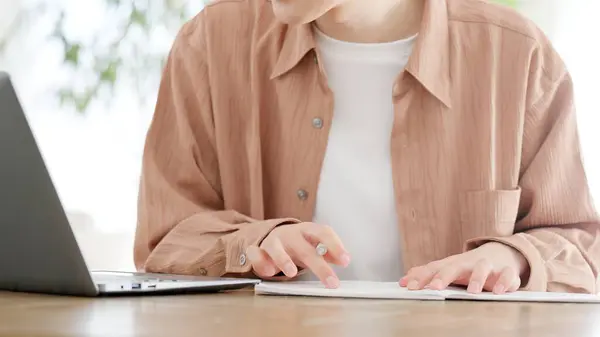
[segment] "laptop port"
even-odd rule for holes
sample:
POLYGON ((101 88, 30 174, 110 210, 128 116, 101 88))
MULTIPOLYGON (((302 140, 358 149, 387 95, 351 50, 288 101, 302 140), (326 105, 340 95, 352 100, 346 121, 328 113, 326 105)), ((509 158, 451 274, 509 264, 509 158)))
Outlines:
POLYGON ((133 283, 131 287, 132 289, 136 290, 141 289, 141 284, 139 283, 133 283))

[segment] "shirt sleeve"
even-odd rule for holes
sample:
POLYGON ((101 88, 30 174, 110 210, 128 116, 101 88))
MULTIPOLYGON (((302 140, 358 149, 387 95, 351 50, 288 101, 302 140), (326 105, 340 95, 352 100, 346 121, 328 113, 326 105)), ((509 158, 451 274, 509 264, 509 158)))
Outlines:
POLYGON ((467 249, 471 249, 490 241, 500 242, 515 248, 524 255, 530 265, 530 275, 523 289, 536 291, 597 293, 600 262, 600 220, 593 205, 582 162, 573 97, 573 86, 569 74, 565 71, 535 102, 525 114, 522 157, 523 163, 519 185, 522 190, 518 218, 515 228, 515 234, 507 237, 479 238, 467 242, 467 249))
POLYGON ((295 219, 253 219, 234 210, 225 210, 221 189, 209 81, 209 75, 203 39, 198 36, 199 22, 187 24, 177 37, 169 55, 162 77, 155 111, 147 136, 144 151, 138 205, 138 219, 134 248, 134 258, 137 269, 149 272, 184 274, 199 274, 215 276, 244 274, 251 272, 250 262, 245 261, 244 252, 248 246, 259 244, 277 225, 299 222, 295 219))

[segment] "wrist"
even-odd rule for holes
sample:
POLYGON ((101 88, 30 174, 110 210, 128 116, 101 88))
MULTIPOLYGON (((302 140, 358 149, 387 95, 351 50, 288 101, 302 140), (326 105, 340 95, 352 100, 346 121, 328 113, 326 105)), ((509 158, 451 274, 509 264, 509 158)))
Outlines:
POLYGON ((275 232, 275 233, 283 227, 290 226, 288 225, 298 224, 299 222, 290 221, 286 221, 279 224, 273 228, 256 244, 258 247, 262 247, 263 242, 268 238, 275 232))
POLYGON ((493 242, 485 243, 484 246, 487 246, 491 248, 499 248, 504 250, 508 253, 507 256, 510 260, 512 265, 516 267, 518 271, 523 284, 527 281, 529 277, 530 269, 529 263, 524 255, 520 251, 513 247, 509 245, 499 242, 493 242))

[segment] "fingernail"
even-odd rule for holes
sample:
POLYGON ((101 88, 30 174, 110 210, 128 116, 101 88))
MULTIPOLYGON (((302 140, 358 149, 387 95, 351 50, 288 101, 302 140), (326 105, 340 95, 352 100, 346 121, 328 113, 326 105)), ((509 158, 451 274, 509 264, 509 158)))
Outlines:
POLYGON ((443 287, 443 285, 441 281, 442 280, 436 279, 429 284, 429 288, 435 290, 441 290, 443 287))
POLYGON ((406 287, 407 285, 407 277, 405 276, 406 277, 402 277, 399 282, 402 287, 406 287))
POLYGON ((408 289, 413 290, 417 290, 419 288, 419 284, 418 281, 414 280, 413 280, 408 283, 408 289))
POLYGON ((481 287, 479 283, 477 282, 472 282, 470 283, 469 284, 467 290, 470 293, 477 293, 481 292, 481 287))
POLYGON ((339 280, 336 278, 331 276, 326 279, 326 286, 329 288, 333 289, 338 287, 339 285, 339 280))
POLYGON ((343 254, 340 259, 343 267, 347 267, 350 263, 350 256, 347 254, 343 254))
POLYGON ((277 269, 272 266, 268 265, 270 266, 265 266, 263 270, 265 274, 265 276, 269 276, 269 277, 273 276, 277 274, 277 269))
POLYGON ((493 292, 496 294, 500 294, 504 293, 505 289, 504 285, 500 284, 499 284, 494 287, 493 292))
POLYGON ((283 270, 285 274, 289 277, 292 277, 296 275, 297 271, 296 272, 296 267, 293 263, 289 262, 285 264, 283 270))

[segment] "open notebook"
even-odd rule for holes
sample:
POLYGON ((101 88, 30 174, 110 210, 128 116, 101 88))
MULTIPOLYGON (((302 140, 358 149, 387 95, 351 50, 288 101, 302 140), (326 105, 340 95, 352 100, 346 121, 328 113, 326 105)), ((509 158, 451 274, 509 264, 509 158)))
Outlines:
POLYGON ((395 282, 374 282, 352 281, 342 281, 338 289, 327 289, 319 282, 305 281, 297 282, 262 282, 255 286, 255 293, 262 295, 279 295, 350 298, 385 299, 424 300, 465 300, 488 301, 535 302, 589 303, 600 303, 600 296, 594 295, 520 291, 501 295, 496 295, 492 293, 471 294, 460 288, 451 288, 442 291, 428 290, 412 291, 401 287, 395 282))

